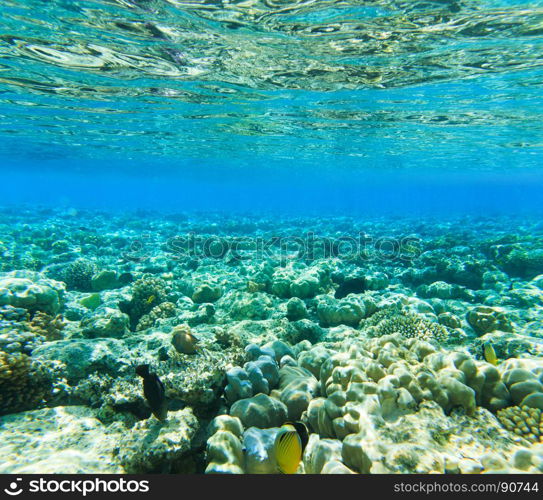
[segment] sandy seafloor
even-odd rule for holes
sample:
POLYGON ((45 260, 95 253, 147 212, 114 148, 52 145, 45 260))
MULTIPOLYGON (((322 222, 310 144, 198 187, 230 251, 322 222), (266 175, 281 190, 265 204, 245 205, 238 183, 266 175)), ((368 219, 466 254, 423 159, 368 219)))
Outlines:
POLYGON ((4 208, 0 212, 0 473, 176 473, 277 473, 272 447, 278 427, 288 420, 303 420, 311 433, 298 473, 448 473, 543 472, 543 225, 538 217, 383 218, 228 215, 213 213, 100 212, 70 209, 4 208), (134 366, 148 363, 164 383, 170 410, 164 423, 151 416, 134 366), (197 346, 195 354, 180 352, 172 343, 174 328, 197 346), (482 355, 485 342, 495 350, 497 363, 488 363, 482 355))

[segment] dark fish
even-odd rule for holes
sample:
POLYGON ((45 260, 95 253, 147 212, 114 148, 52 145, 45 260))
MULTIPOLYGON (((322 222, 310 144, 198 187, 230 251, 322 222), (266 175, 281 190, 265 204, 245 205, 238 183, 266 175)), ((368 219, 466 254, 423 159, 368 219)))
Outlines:
POLYGON ((308 442, 309 436, 308 430, 305 424, 300 421, 295 421, 297 422, 287 422, 287 424, 289 423, 295 428, 297 432, 300 437, 302 445, 302 451, 306 449, 305 448, 308 442))
POLYGON ((367 290, 367 285, 365 277, 356 277, 354 278, 349 278, 344 280, 335 291, 335 298, 340 299, 345 297, 351 293, 361 293, 367 290))
POLYGON ((168 404, 165 395, 165 391, 163 383, 160 380, 156 373, 149 372, 149 365, 145 364, 146 365, 138 365, 135 369, 136 373, 143 378, 143 390, 144 396, 154 416, 161 421, 165 420, 167 416, 168 404))

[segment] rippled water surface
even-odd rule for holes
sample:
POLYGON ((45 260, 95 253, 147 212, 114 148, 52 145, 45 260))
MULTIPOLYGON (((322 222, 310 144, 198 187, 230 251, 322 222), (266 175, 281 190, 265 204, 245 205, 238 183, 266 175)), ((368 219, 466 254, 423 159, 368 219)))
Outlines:
POLYGON ((543 1, 490 0, 262 1, 102 0, 3 0, 0 9, 0 153, 3 159, 36 160, 162 159, 232 160, 242 163, 294 160, 335 164, 451 166, 455 168, 539 168, 543 139, 543 121, 541 99, 543 76, 543 1))

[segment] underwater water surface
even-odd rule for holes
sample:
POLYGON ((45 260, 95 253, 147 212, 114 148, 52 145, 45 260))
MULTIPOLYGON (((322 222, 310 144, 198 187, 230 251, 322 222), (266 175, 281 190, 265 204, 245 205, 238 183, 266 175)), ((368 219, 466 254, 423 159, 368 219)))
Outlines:
POLYGON ((3 0, 0 11, 0 473, 496 473, 543 473, 543 2, 534 0, 231 0, 3 0))
MULTIPOLYGON (((155 196, 155 208, 168 200, 180 206, 187 192, 198 192, 209 202, 247 196, 248 207, 256 199, 272 199, 285 208, 304 192, 318 212, 321 190, 346 191, 340 198, 357 201, 349 186, 392 193, 397 175, 412 193, 410 205, 425 204, 426 193, 416 191, 420 185, 458 185, 455 176, 469 172, 459 181, 493 204, 493 187, 504 183, 541 184, 541 153, 542 145, 541 94, 543 41, 541 35, 543 3, 539 1, 305 1, 299 2, 233 1, 6 1, 2 3, 0 98, 1 130, 0 155, 6 180, 3 191, 13 196, 13 184, 23 200, 55 203, 54 196, 61 194, 75 203, 85 191, 85 181, 112 173, 134 193, 131 206, 151 204, 142 193, 149 188, 149 181, 177 187, 178 196, 165 190, 155 196), (222 190, 225 180, 240 191, 222 190), (34 191, 36 172, 44 176, 34 191), (10 178, 14 171, 29 179, 10 178)), ((459 207, 474 196, 460 189, 455 192, 459 207)), ((114 181, 106 176, 103 182, 107 200, 116 198, 107 189, 114 181)), ((531 194, 521 201, 538 203, 531 194)))

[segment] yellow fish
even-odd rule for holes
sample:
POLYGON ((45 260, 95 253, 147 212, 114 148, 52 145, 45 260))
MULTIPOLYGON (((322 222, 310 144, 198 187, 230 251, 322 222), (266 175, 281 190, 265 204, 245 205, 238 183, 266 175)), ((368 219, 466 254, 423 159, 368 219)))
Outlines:
POLYGON ((148 303, 146 304, 150 304, 154 302, 156 298, 156 296, 154 295, 153 295, 149 296, 149 297, 146 302, 148 303))
POLYGON ((274 453, 279 471, 284 474, 294 474, 298 468, 303 454, 304 449, 308 439, 307 430, 304 424, 300 422, 292 423, 289 422, 282 426, 276 437, 274 448, 274 453))
POLYGON ((491 364, 495 366, 498 364, 498 359, 495 351, 493 345, 489 342, 485 342, 483 345, 483 356, 486 361, 491 364))

